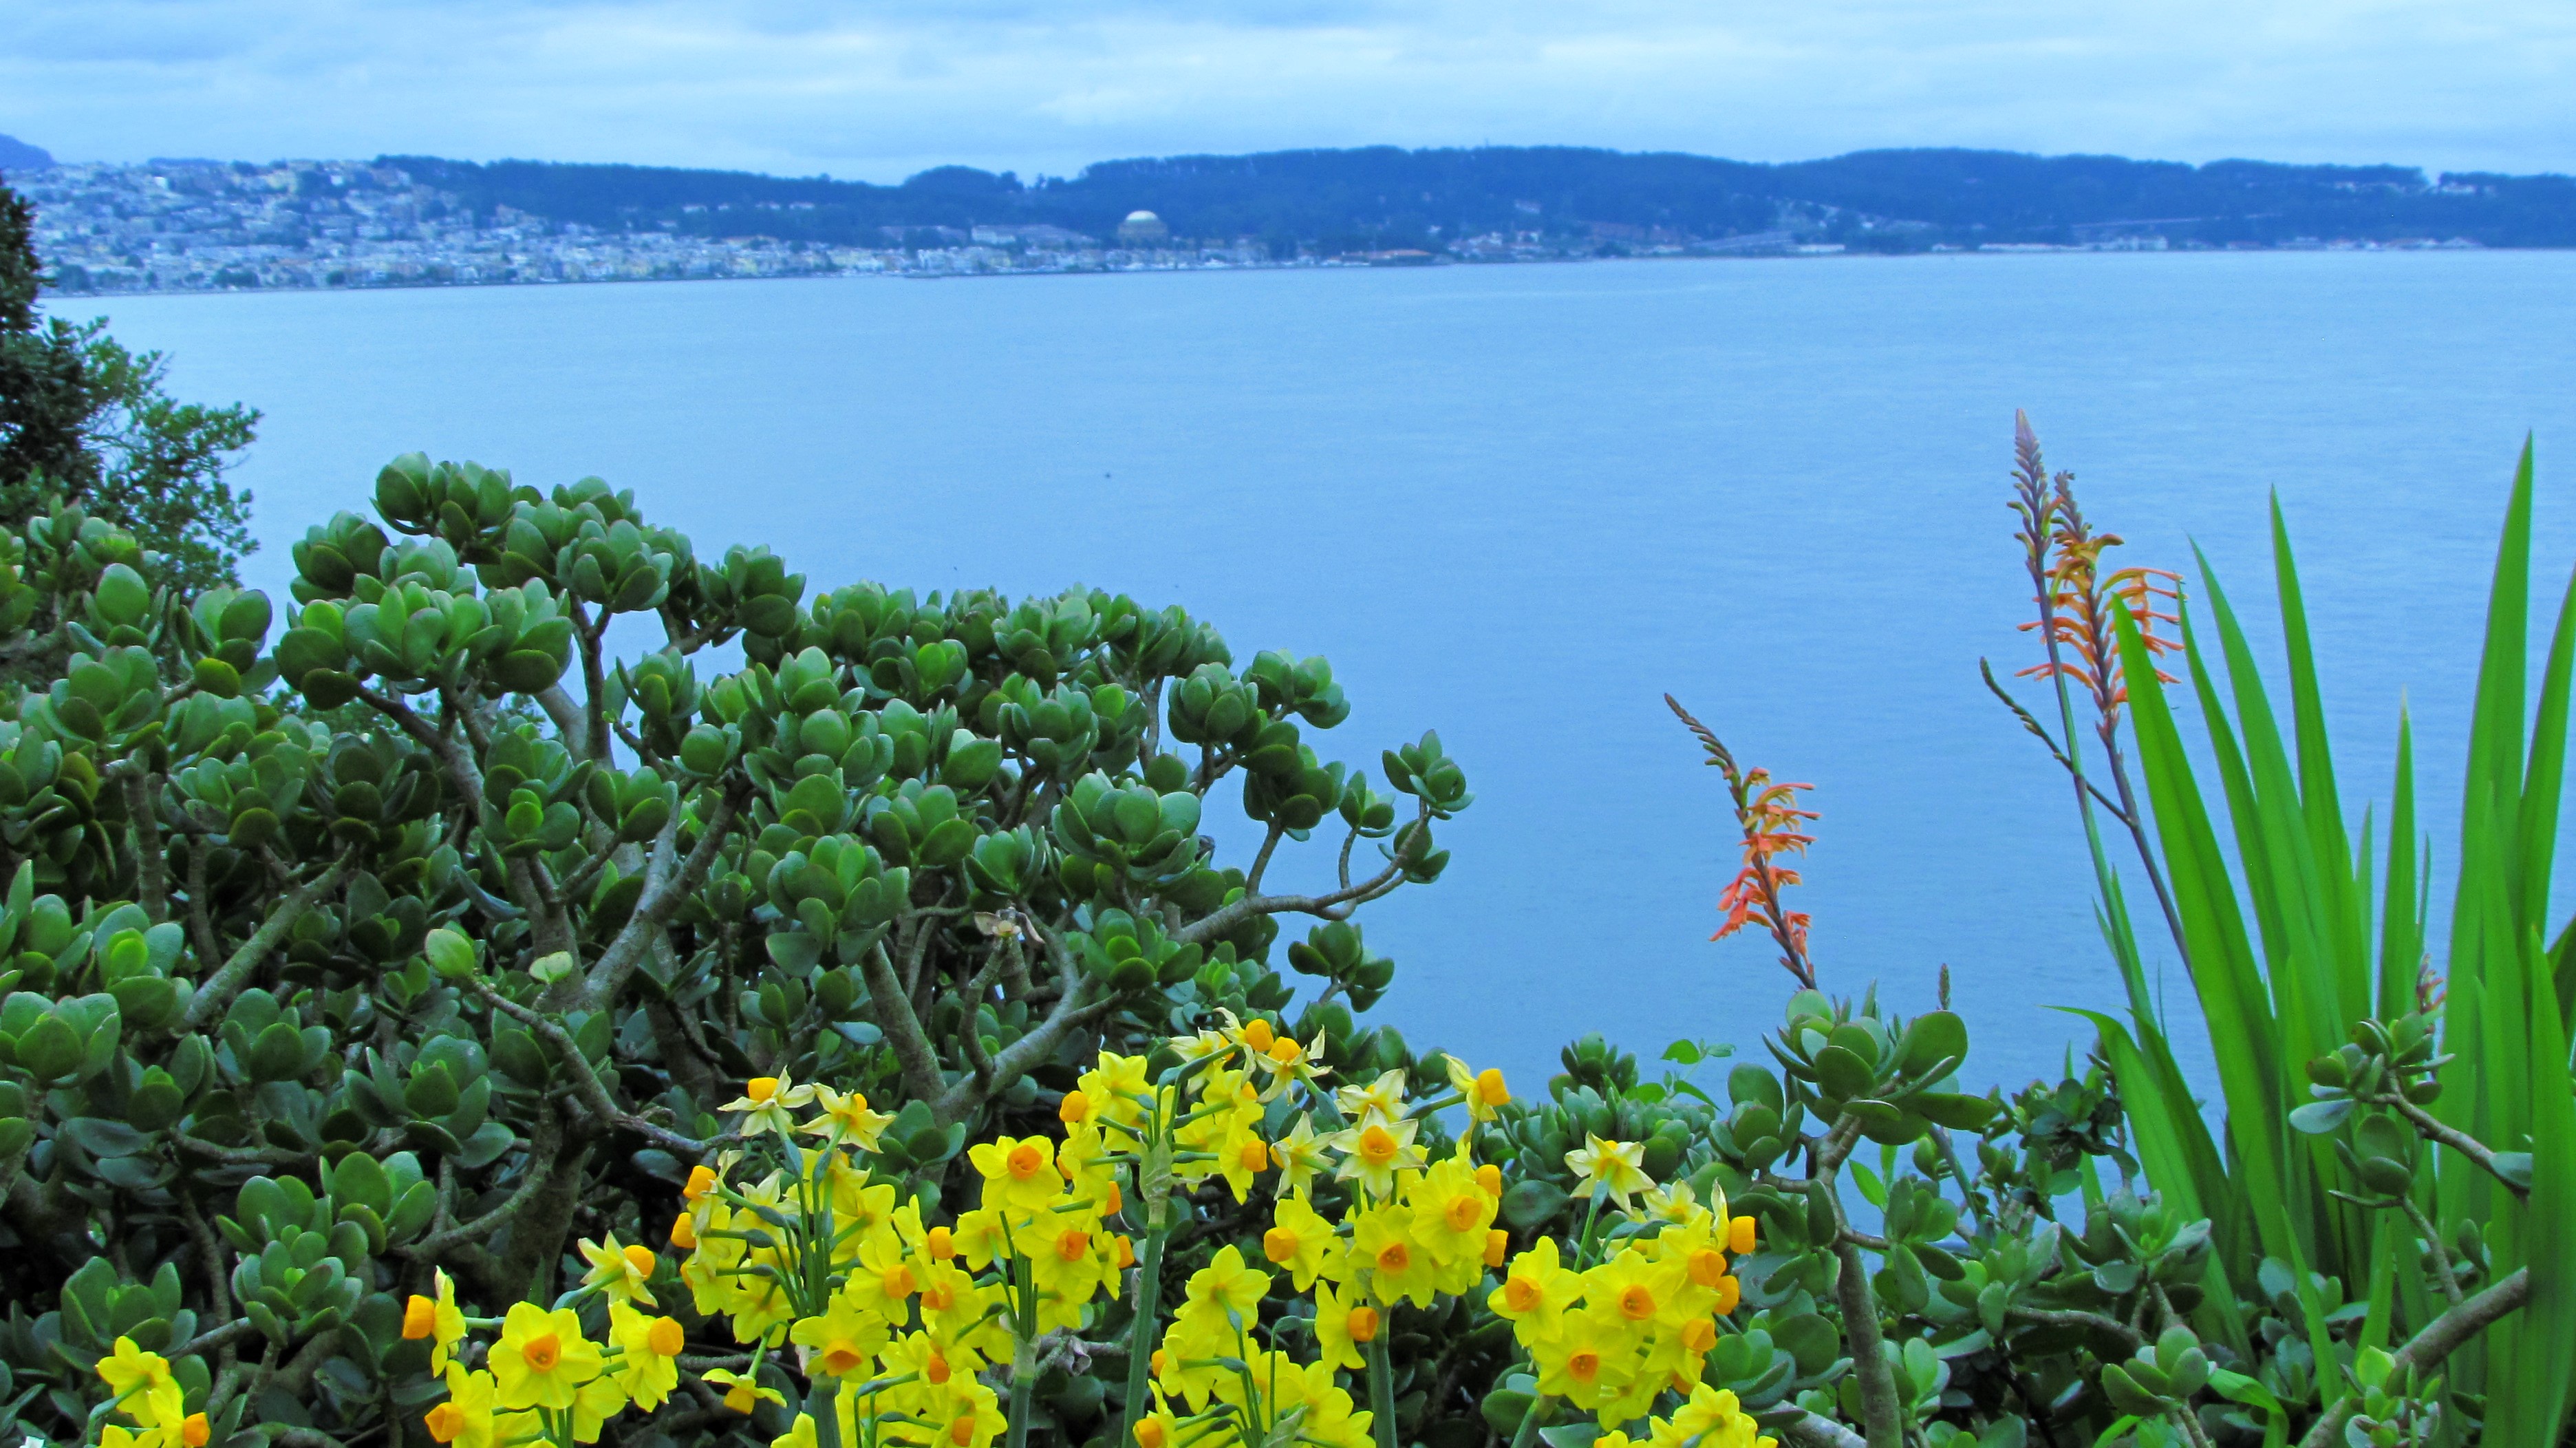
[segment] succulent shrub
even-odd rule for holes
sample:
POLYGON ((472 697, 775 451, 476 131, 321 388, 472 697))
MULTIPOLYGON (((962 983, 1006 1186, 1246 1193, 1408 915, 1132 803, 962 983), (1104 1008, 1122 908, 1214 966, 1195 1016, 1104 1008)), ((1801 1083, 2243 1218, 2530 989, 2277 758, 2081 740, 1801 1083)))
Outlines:
POLYGON ((543 493, 497 471, 409 455, 383 469, 371 518, 342 512, 296 542, 290 601, 225 588, 184 595, 130 534, 62 505, 0 544, 0 653, 63 662, 7 703, 0 734, 0 1338, 0 1431, 77 1438, 104 1400, 92 1366, 122 1338, 168 1357, 221 1434, 266 1426, 342 1437, 414 1422, 422 1365, 400 1334, 402 1301, 444 1270, 479 1305, 552 1300, 579 1236, 660 1240, 690 1172, 739 1144, 720 1107, 755 1076, 826 1081, 891 1116, 874 1171, 926 1191, 961 1173, 966 1142, 1042 1120, 1100 1050, 1290 1007, 1299 971, 1316 985, 1294 1022, 1319 1062, 1352 1070, 1412 1065, 1399 1040, 1358 1025, 1393 969, 1363 945, 1356 910, 1447 867, 1434 831, 1472 799, 1435 733, 1386 751, 1374 772, 1318 756, 1349 707, 1325 660, 1264 652, 1242 666, 1208 623, 1094 589, 1016 601, 982 590, 924 596, 867 583, 817 593, 760 547, 708 558, 597 479, 543 493), (1264 885, 1280 847, 1317 837, 1341 862, 1332 889, 1291 895, 1264 885), (1202 816, 1236 789, 1263 842, 1248 862, 1219 859, 1202 816), (1316 925, 1282 970, 1279 916, 1316 925))

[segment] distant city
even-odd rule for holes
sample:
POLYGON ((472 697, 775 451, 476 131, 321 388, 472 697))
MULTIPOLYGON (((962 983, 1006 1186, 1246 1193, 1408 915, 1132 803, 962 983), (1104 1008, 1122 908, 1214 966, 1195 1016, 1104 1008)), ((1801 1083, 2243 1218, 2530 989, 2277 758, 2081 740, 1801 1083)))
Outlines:
POLYGON ((2427 177, 2402 169, 2188 165, 1965 152, 1880 152, 1789 166, 1567 150, 1445 152, 1359 151, 1102 163, 1067 181, 942 167, 896 187, 734 173, 395 157, 364 161, 65 163, 0 136, 8 181, 37 205, 37 242, 59 292, 86 294, 832 276, 939 277, 1004 274, 1569 261, 1611 256, 1827 256, 1857 253, 2469 248, 2576 242, 2576 195, 2564 178, 2427 177), (2090 215, 2059 204, 2069 166, 2112 167, 2129 192, 2093 184, 2090 215), (2119 211, 2198 211, 2140 220, 2119 211))

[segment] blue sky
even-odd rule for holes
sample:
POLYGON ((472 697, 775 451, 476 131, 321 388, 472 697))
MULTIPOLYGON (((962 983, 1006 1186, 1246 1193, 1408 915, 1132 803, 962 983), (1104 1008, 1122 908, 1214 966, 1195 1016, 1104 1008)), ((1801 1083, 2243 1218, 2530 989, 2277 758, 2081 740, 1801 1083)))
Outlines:
POLYGON ((944 161, 1063 174, 1101 157, 1316 146, 1572 143, 1783 160, 1878 146, 1965 145, 2202 160, 2397 161, 2439 169, 2576 170, 2576 10, 2564 0, 1483 0, 162 0, 9 0, 0 6, 0 129, 72 159, 333 157, 395 152, 723 166, 887 181, 944 161))

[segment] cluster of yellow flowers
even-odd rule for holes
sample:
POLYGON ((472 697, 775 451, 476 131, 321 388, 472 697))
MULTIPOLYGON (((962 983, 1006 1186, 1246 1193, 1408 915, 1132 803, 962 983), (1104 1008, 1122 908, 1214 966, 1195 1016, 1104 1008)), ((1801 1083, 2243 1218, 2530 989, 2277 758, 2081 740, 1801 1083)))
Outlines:
POLYGON ((444 1379, 449 1396, 424 1416, 434 1440, 461 1448, 485 1448, 534 1441, 561 1444, 597 1442, 603 1424, 633 1404, 650 1412, 678 1387, 677 1359, 686 1341, 682 1326, 672 1317, 647 1314, 655 1305, 647 1284, 658 1266, 654 1253, 638 1245, 620 1245, 612 1235, 580 1246, 591 1267, 579 1287, 551 1310, 528 1302, 514 1304, 499 1321, 467 1318, 455 1302, 453 1282, 443 1270, 435 1273, 435 1297, 415 1295, 406 1304, 402 1335, 431 1343, 431 1371, 444 1379), (480 1368, 468 1370, 459 1358, 469 1325, 502 1329, 480 1368), (594 1298, 605 1302, 606 1347, 589 1339, 578 1306, 594 1298))
MULTIPOLYGON (((765 1359, 791 1350, 803 1377, 831 1399, 841 1445, 888 1442, 986 1448, 1007 1425, 996 1394, 978 1375, 999 1361, 1025 1376, 1036 1337, 1053 1327, 1079 1327, 1083 1308, 1133 1259, 1126 1241, 1103 1225, 1120 1207, 1118 1184, 1106 1171, 1085 1170, 1071 1143, 1007 1139, 975 1146, 969 1156, 984 1178, 982 1202, 951 1225, 924 1225, 920 1205, 871 1177, 865 1162, 890 1120, 855 1093, 761 1077, 724 1109, 740 1113, 743 1138, 774 1136, 783 1165, 753 1183, 731 1184, 742 1152, 693 1168, 669 1238, 686 1256, 675 1274, 701 1315, 729 1320, 736 1343, 753 1348, 747 1367, 707 1366, 700 1376, 738 1413, 787 1398, 760 1380, 765 1359)), ((580 1246, 592 1269, 551 1311, 523 1303, 511 1309, 481 1371, 452 1360, 467 1327, 442 1273, 437 1298, 413 1297, 405 1335, 433 1340, 433 1371, 446 1374, 450 1396, 426 1416, 433 1438, 463 1448, 542 1442, 560 1447, 597 1441, 602 1424, 630 1404, 651 1411, 677 1387, 686 1331, 676 1319, 652 1314, 656 1255, 613 1238, 580 1246), (585 1337, 580 1308, 604 1301, 608 1346, 585 1337)), ((815 1448, 819 1427, 803 1412, 777 1448, 815 1448)))
POLYGON ((101 1430, 101 1448, 204 1448, 211 1436, 209 1420, 204 1412, 189 1413, 185 1407, 185 1388, 175 1378, 168 1362, 160 1354, 140 1349, 130 1337, 118 1337, 111 1353, 98 1360, 95 1371, 115 1396, 111 1407, 137 1424, 134 1430, 110 1421, 101 1430))
POLYGON ((1600 1204, 1615 1200, 1625 1221, 1601 1236, 1619 1244, 1596 1264, 1567 1266, 1553 1238, 1511 1258, 1509 1232, 1495 1225, 1503 1189, 1499 1166, 1474 1161, 1472 1130, 1436 1161, 1417 1141, 1422 1116, 1462 1104, 1479 1125, 1511 1100, 1501 1073, 1449 1061, 1451 1094, 1413 1105, 1402 1070, 1333 1092, 1339 1129, 1318 1135, 1310 1111, 1272 1143, 1255 1135, 1266 1102, 1293 1086, 1318 1087, 1297 1046, 1259 1021, 1177 1042, 1198 1107, 1181 1116, 1177 1140, 1224 1174, 1239 1201, 1259 1171, 1277 1170, 1277 1197, 1262 1253, 1312 1299, 1313 1361, 1301 1365, 1282 1351, 1258 1351, 1259 1308, 1272 1280, 1226 1247, 1196 1276, 1153 1358, 1155 1413, 1135 1425, 1140 1448, 1220 1448, 1267 1441, 1295 1413, 1295 1437, 1330 1448, 1360 1448, 1392 1405, 1382 1324, 1400 1301, 1422 1308, 1476 1291, 1490 1269, 1509 1269, 1487 1301, 1513 1328, 1537 1371, 1539 1392, 1595 1413, 1605 1430, 1645 1418, 1667 1390, 1683 1396, 1681 1408, 1652 1428, 1666 1448, 1754 1448, 1758 1438, 1735 1398, 1698 1382, 1703 1361, 1741 1295, 1726 1254, 1753 1248, 1754 1219, 1726 1217, 1723 1198, 1703 1207, 1687 1182, 1659 1190, 1642 1169, 1640 1145, 1593 1138, 1566 1160, 1595 1209, 1577 1246, 1578 1257, 1595 1252, 1600 1204), (1333 1373, 1362 1368, 1371 1381, 1371 1410, 1356 1413, 1333 1373), (1338 1221, 1317 1210, 1316 1181, 1347 1183, 1338 1221))
MULTIPOLYGON (((726 1108, 771 1170, 752 1181, 739 1151, 692 1169, 669 1241, 685 1256, 674 1274, 702 1316, 727 1320, 740 1354, 699 1374, 729 1408, 748 1415, 765 1399, 799 1411, 772 1448, 865 1447, 986 1448, 1007 1431, 1018 1448, 1044 1334, 1089 1327, 1140 1254, 1118 1223, 1139 1224, 1145 1239, 1125 1429, 1139 1448, 1224 1448, 1300 1442, 1314 1448, 1371 1448, 1393 1421, 1385 1315, 1480 1292, 1527 1352, 1540 1395, 1597 1415, 1610 1448, 1629 1448, 1621 1427, 1647 1423, 1653 1448, 1770 1448, 1732 1396, 1699 1383, 1701 1364, 1740 1295, 1728 1255, 1751 1250, 1753 1221, 1698 1202, 1688 1183, 1656 1187, 1633 1145, 1593 1139, 1566 1159, 1592 1212, 1568 1255, 1550 1238, 1514 1256, 1499 1216, 1501 1170, 1474 1160, 1472 1129, 1435 1159, 1419 1138, 1426 1115, 1461 1105, 1481 1124, 1511 1100, 1501 1074, 1450 1062, 1450 1094, 1412 1103, 1402 1070, 1329 1092, 1306 1050, 1262 1020, 1171 1040, 1180 1065, 1156 1078, 1145 1058, 1104 1053, 1060 1103, 1063 1139, 1004 1137, 969 1149, 981 1197, 949 1225, 924 1222, 924 1204, 871 1177, 870 1160, 890 1119, 856 1093, 762 1077, 726 1108), (1264 1322, 1274 1276, 1229 1244, 1187 1281, 1184 1300, 1162 1321, 1157 1278, 1176 1197, 1216 1179, 1241 1203, 1267 1178, 1275 1198, 1260 1253, 1310 1301, 1264 1322), (788 1355, 811 1391, 799 1405, 760 1379, 773 1355, 788 1355), (1340 1381, 1344 1369, 1366 1375, 1367 1408, 1340 1381)), ((589 1444, 629 1404, 650 1411, 678 1389, 686 1331, 655 1302, 656 1254, 612 1237, 580 1245, 591 1270, 550 1309, 522 1302, 497 1322, 465 1317, 444 1274, 406 1310, 405 1336, 426 1340, 449 1395, 426 1415, 432 1438, 462 1448, 589 1444), (479 1368, 465 1366, 468 1329, 500 1327, 479 1368)), ((154 1400, 130 1412, 151 1432, 176 1421, 154 1400)), ((170 1448, 153 1437, 109 1448, 170 1448)))

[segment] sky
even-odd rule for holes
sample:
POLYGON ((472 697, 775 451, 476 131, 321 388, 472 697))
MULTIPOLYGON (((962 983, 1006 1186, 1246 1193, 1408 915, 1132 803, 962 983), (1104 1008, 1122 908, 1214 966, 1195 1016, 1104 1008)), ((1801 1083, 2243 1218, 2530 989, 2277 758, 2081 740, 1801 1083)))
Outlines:
POLYGON ((1109 157, 1365 145, 1577 144, 1788 161, 1874 147, 1948 145, 2202 161, 2230 157, 2517 171, 2576 170, 2576 6, 2560 0, 1330 0, 7 0, 0 4, 0 130, 72 160, 332 158, 402 153, 727 167, 889 182, 938 163, 1061 175, 1109 157))

